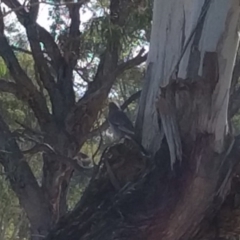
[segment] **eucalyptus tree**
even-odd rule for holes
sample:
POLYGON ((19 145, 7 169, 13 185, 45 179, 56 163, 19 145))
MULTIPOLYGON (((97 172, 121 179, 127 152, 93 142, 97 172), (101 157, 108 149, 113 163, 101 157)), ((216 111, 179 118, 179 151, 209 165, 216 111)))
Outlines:
POLYGON ((239 89, 237 85, 239 67, 233 71, 239 43, 239 26, 240 6, 238 0, 218 0, 194 1, 155 0, 153 8, 153 19, 146 75, 141 95, 136 126, 136 130, 144 146, 151 154, 151 158, 146 158, 141 155, 138 148, 133 146, 129 140, 106 149, 102 156, 97 174, 91 181, 82 198, 74 210, 59 222, 57 226, 47 238, 52 240, 75 239, 110 239, 159 239, 170 240, 205 239, 228 239, 239 234, 238 226, 239 208, 234 213, 225 208, 229 203, 226 199, 231 191, 231 184, 239 159, 240 153, 239 146, 240 140, 239 136, 234 136, 231 125, 231 117, 239 110, 239 89), (220 209, 224 201, 223 211, 220 209))
POLYGON ((52 24, 49 31, 37 22, 41 2, 37 0, 24 1, 12 0, 5 0, 1 2, 0 21, 0 54, 8 69, 11 78, 0 78, 0 91, 11 94, 26 105, 34 115, 37 125, 35 130, 28 125, 20 123, 21 127, 21 135, 34 143, 32 148, 22 151, 15 134, 9 127, 3 115, 0 119, 0 140, 1 144, 0 160, 12 188, 19 200, 21 206, 25 211, 30 222, 32 239, 42 239, 67 210, 67 192, 73 171, 82 171, 81 167, 77 164, 74 158, 87 140, 117 78, 125 71, 140 64, 146 60, 146 53, 142 50, 134 57, 132 53, 126 58, 127 52, 138 46, 144 35, 137 33, 143 31, 142 27, 151 17, 151 13, 145 16, 140 8, 145 1, 80 1, 53 1, 43 2, 53 9, 49 14, 52 24), (26 160, 25 154, 43 152, 42 157, 43 165, 41 179, 37 181, 30 166, 26 160), (9 14, 13 14, 15 24, 23 29, 24 44, 16 44, 14 36, 9 31, 7 18, 9 14), (32 56, 35 76, 31 76, 21 65, 17 52, 21 51, 32 56), (81 24, 81 14, 86 9, 96 9, 97 14, 93 14, 91 19, 87 23, 81 24), (76 90, 76 83, 80 82, 83 86, 80 92, 76 90), (143 21, 137 22, 137 18, 143 21))

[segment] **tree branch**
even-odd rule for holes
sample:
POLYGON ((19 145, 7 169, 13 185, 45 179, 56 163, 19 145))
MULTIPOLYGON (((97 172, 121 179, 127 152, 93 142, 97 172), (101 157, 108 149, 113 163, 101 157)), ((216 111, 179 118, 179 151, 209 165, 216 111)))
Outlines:
MULTIPOLYGON (((80 45, 80 29, 79 31, 80 23, 80 7, 82 6, 83 2, 84 1, 77 0, 76 4, 72 5, 71 4, 67 5, 66 5, 68 9, 71 21, 68 34, 66 38, 65 39, 65 45, 63 49, 64 53, 64 59, 65 61, 64 66, 64 70, 58 70, 58 85, 61 92, 65 99, 66 105, 66 109, 68 109, 72 108, 75 103, 75 97, 73 89, 73 71, 79 57, 80 45)), ((90 0, 85 0, 84 3, 88 2, 90 0)), ((67 3, 70 1, 66 0, 64 1, 67 3)))
POLYGON ((30 221, 41 226, 46 230, 50 229, 51 223, 51 214, 47 203, 43 194, 42 190, 39 186, 28 164, 25 160, 14 138, 7 125, 4 121, 0 115, 0 162, 3 166, 6 174, 10 182, 11 186, 13 190, 16 194, 22 206, 26 212, 30 221))
POLYGON ((0 91, 14 94, 15 96, 19 95, 20 92, 19 89, 15 83, 11 82, 9 82, 0 78, 0 91))
MULTIPOLYGON (((29 77, 27 75, 21 67, 12 49, 8 43, 6 37, 2 34, 0 32, 0 55, 4 60, 5 64, 6 64, 13 78, 17 85, 19 93, 24 97, 34 112, 41 125, 42 122, 46 123, 45 122, 50 120, 50 116, 44 97, 39 93, 29 77)), ((2 84, 4 84, 3 81, 2 84)))
MULTIPOLYGON (((37 36, 39 36, 40 41, 43 43, 47 53, 51 59, 53 64, 53 66, 57 73, 57 70, 61 65, 63 58, 59 49, 57 45, 49 32, 45 29, 35 22, 36 31, 38 32, 37 36)), ((3 0, 2 2, 8 6, 11 10, 13 12, 16 14, 21 24, 25 27, 29 22, 29 17, 32 22, 34 19, 31 20, 29 13, 26 12, 25 7, 18 2, 18 0, 3 0)), ((33 7, 40 4, 37 2, 30 5, 32 6, 33 7)))
POLYGON ((4 25, 3 14, 1 6, 0 7, 0 33, 3 34, 4 34, 4 25))
MULTIPOLYGON (((67 5, 68 10, 71 21, 69 31, 67 45, 68 45, 66 48, 64 53, 65 59, 72 69, 75 67, 79 55, 80 39, 80 33, 79 29, 80 23, 80 13, 81 1, 77 0, 76 4, 74 5, 67 5)), ((64 2, 68 2, 67 0, 64 2)))
POLYGON ((17 51, 22 52, 27 54, 32 55, 32 52, 26 49, 20 48, 21 47, 12 46, 11 44, 11 48, 15 51, 17 51))
MULTIPOLYGON (((73 106, 75 101, 71 78, 69 79, 66 75, 65 62, 57 46, 52 37, 44 28, 40 27, 25 9, 21 9, 16 12, 17 16, 22 25, 25 27, 30 44, 32 52, 36 67, 39 73, 39 77, 45 88, 48 92, 51 100, 53 116, 58 123, 63 123, 67 111, 73 106), (71 83, 71 94, 64 95, 65 89, 55 83, 54 77, 52 75, 40 45, 41 41, 43 43, 47 50, 50 57, 58 79, 63 79, 71 83), (70 98, 71 99, 71 103, 67 100, 70 98)), ((5 1, 4 2, 7 6, 11 8, 20 7, 21 5, 17 0, 13 0, 5 1)), ((72 74, 71 70, 69 74, 72 74)), ((35 11, 33 7, 32 10, 35 11)))
POLYGON ((102 107, 114 82, 116 79, 116 70, 118 65, 120 48, 122 33, 121 29, 124 27, 128 18, 132 8, 135 7, 135 2, 123 0, 110 0, 110 20, 109 28, 106 32, 107 39, 108 37, 106 48, 100 57, 100 62, 98 66, 96 74, 93 80, 88 84, 88 88, 83 97, 78 102, 69 114, 66 120, 67 131, 72 135, 77 133, 77 140, 81 147, 88 135, 92 126, 96 120, 98 113, 102 107), (88 120, 83 122, 78 119, 86 119, 88 120))
MULTIPOLYGON (((236 171, 236 166, 239 162, 240 153, 239 140, 238 136, 229 151, 231 153, 222 155, 215 158, 211 156, 206 160, 213 159, 218 163, 220 167, 209 174, 214 173, 218 174, 215 180, 207 175, 200 175, 190 172, 185 168, 181 169, 182 176, 171 177, 169 184, 169 175, 171 171, 169 164, 170 158, 166 141, 165 141, 159 154, 155 160, 159 163, 153 162, 149 166, 139 165, 141 158, 136 153, 134 149, 130 150, 122 144, 115 145, 107 149, 102 156, 103 161, 103 165, 98 174, 98 179, 91 181, 82 198, 73 211, 56 226, 46 239, 50 240, 80 237, 86 239, 105 239, 120 238, 124 235, 128 239, 147 239, 150 234, 150 239, 156 239, 156 235, 161 237, 157 239, 166 239, 164 229, 166 224, 162 220, 163 216, 167 218, 172 228, 180 223, 176 220, 173 225, 169 217, 169 212, 181 215, 182 211, 196 198, 200 201, 198 197, 199 193, 206 194, 206 188, 209 191, 208 185, 203 185, 207 183, 211 184, 214 180, 214 185, 211 189, 207 194, 210 200, 203 215, 201 210, 201 218, 198 224, 209 223, 220 207, 228 192, 233 172, 236 171), (110 176, 107 173, 107 160, 110 165, 112 171, 118 178, 120 185, 120 190, 116 190, 110 176), (195 179, 201 188, 195 189, 191 179, 195 179), (149 229, 156 229, 156 233, 149 233, 149 229), (186 190, 186 185, 188 190, 193 191, 194 197, 186 190), (135 159, 139 163, 137 165, 132 164, 135 159), (179 197, 185 201, 179 204, 179 197), (100 219, 101 225, 95 222, 100 219), (185 184, 186 179, 191 183, 185 184), (120 214, 116 215, 116 208, 120 214), (131 168, 132 170, 127 173, 125 172, 131 168), (125 164, 119 164, 119 162, 125 162, 125 164), (133 178, 129 181, 130 176, 133 178), (138 203, 136 207, 136 200, 138 203)), ((182 234, 181 239, 193 239, 187 230, 186 234, 187 238, 182 234)), ((199 204, 195 206, 191 213, 194 215, 194 210, 199 208, 199 204)), ((209 138, 207 137, 203 139, 204 143, 209 138)), ((171 232, 171 228, 167 226, 167 230, 171 232)), ((184 225, 183 230, 188 229, 184 225)), ((177 239, 178 235, 177 237, 168 239, 177 239)))
POLYGON ((119 65, 118 64, 118 68, 116 70, 116 74, 117 76, 124 72, 125 70, 130 69, 146 61, 148 53, 147 55, 147 53, 143 55, 141 54, 143 54, 145 50, 143 49, 142 49, 137 56, 131 59, 130 60, 119 65))
MULTIPOLYGON (((71 167, 75 170, 79 172, 81 172, 86 169, 92 169, 92 166, 91 168, 87 167, 85 168, 82 166, 75 160, 66 156, 64 156, 52 148, 49 144, 43 143, 36 143, 34 140, 35 144, 32 148, 25 150, 22 151, 23 154, 35 154, 40 152, 44 152, 49 154, 50 156, 52 155, 60 161, 65 164, 71 167)), ((33 139, 30 139, 30 141, 33 141, 33 139)))
POLYGON ((38 37, 38 32, 36 31, 35 24, 31 23, 29 24, 25 24, 25 26, 28 38, 31 48, 35 64, 39 74, 39 76, 44 87, 48 92, 51 100, 52 105, 52 109, 54 117, 59 121, 61 121, 62 117, 62 113, 59 108, 59 105, 63 105, 64 104, 63 99, 56 84, 53 76, 52 75, 46 60, 45 59, 42 51, 40 45, 40 40, 38 37))
POLYGON ((32 20, 35 24, 38 16, 39 8, 39 0, 30 0, 29 3, 29 15, 31 20, 32 20))

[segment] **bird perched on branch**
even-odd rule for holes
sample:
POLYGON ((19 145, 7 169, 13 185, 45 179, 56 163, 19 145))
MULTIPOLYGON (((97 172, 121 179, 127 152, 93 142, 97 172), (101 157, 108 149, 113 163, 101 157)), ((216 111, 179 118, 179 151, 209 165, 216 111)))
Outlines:
POLYGON ((108 121, 111 128, 115 136, 119 139, 123 138, 127 138, 133 141, 140 149, 142 153, 146 156, 148 156, 149 155, 141 144, 137 139, 135 134, 135 130, 132 123, 125 113, 113 102, 110 102, 109 105, 108 121))

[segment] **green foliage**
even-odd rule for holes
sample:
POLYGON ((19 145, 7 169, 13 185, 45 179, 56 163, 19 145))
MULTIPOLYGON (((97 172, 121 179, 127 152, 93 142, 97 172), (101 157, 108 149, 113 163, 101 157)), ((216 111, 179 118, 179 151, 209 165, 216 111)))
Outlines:
MULTIPOLYGON (((134 56, 138 47, 147 45, 150 30, 151 8, 151 0, 142 0, 144 7, 141 5, 131 13, 126 25, 123 29, 110 23, 109 8, 109 0, 102 0, 100 1, 91 1, 81 10, 81 14, 87 13, 93 17, 89 19, 82 20, 81 26, 80 49, 79 60, 77 66, 77 70, 75 74, 76 92, 77 97, 82 96, 86 89, 86 84, 83 80, 92 81, 98 65, 100 56, 105 48, 107 39, 110 35, 112 39, 122 36, 121 41, 122 48, 119 53, 121 57, 122 62, 126 61, 134 56)), ((0 239, 17 239, 17 235, 23 238, 27 236, 28 227, 28 223, 24 214, 19 205, 18 200, 12 191, 7 180, 7 176, 1 168, 0 181, 0 239)), ((20 122, 34 129, 38 128, 37 122, 32 112, 25 103, 19 101, 16 97, 11 94, 0 92, 0 111, 12 131, 21 128, 17 122, 20 122)), ((118 80, 114 85, 108 97, 121 103, 141 88, 141 83, 144 69, 141 67, 136 67, 119 76, 118 80)), ((61 6, 49 6, 50 31, 59 46, 61 45, 60 38, 68 35, 68 22, 67 7, 61 6)), ((96 162, 100 159, 101 152, 106 145, 111 143, 111 139, 103 132, 100 137, 98 134, 88 141, 81 150, 92 158, 93 154, 96 162), (103 143, 99 148, 100 138, 103 143), (101 150, 95 155, 97 149, 101 150)), ((89 177, 75 173, 72 180, 69 190, 68 200, 69 208, 72 209, 82 194, 89 180, 89 177)), ((6 30, 9 41, 14 47, 28 49, 29 45, 24 31, 17 25, 9 21, 6 25, 6 30)), ((21 66, 26 72, 33 82, 38 87, 34 63, 31 54, 15 51, 21 66)), ((41 154, 25 156, 37 180, 41 183, 42 169, 42 158, 41 154)), ((0 77, 11 81, 12 79, 2 59, 0 59, 0 77)), ((107 103, 94 127, 97 128, 105 121, 107 112, 107 103)), ((136 102, 127 109, 127 113, 134 122, 136 111, 136 102)), ((29 149, 33 144, 25 140, 21 142, 18 142, 21 149, 29 149)), ((50 104, 47 93, 44 92, 48 103, 50 104)), ((49 0, 48 2, 55 3, 60 1, 49 0)))
POLYGON ((234 132, 237 136, 240 132, 240 113, 237 114, 233 117, 232 122, 234 130, 234 132))
MULTIPOLYGON (((17 199, 14 192, 11 189, 7 180, 7 174, 3 174, 3 170, 0 166, 0 190, 1 188, 0 195, 1 200, 0 203, 0 239, 9 240, 16 240, 19 229, 23 226, 23 223, 27 223, 25 224, 28 225, 26 217, 23 211, 20 207, 17 199)), ((27 232, 25 230, 25 236, 27 236, 27 232)))
MULTIPOLYGON (((18 200, 13 191, 12 191, 7 178, 7 173, 5 173, 0 165, 0 209, 0 229, 2 229, 0 232, 0 239, 10 240, 11 239, 16 239, 19 231, 21 232, 22 238, 27 237, 28 227, 28 222, 26 217, 23 211, 20 207, 18 200), (25 229, 23 232, 23 228, 25 229)), ((2 116, 9 126, 12 131, 21 128, 17 122, 25 124, 34 128, 36 127, 36 122, 35 118, 33 114, 26 104, 18 100, 14 95, 0 92, 0 111, 2 116)), ((36 155, 34 156, 26 156, 26 160, 27 160, 35 175, 37 179, 40 179, 41 173, 42 164, 41 160, 41 156, 36 155)), ((34 77, 33 61, 31 56, 27 54, 20 54, 19 52, 18 57, 20 63, 30 77, 34 77)), ((0 58, 0 69, 4 69, 0 77, 3 77, 4 79, 11 80, 6 67, 0 58)), ((27 149, 31 146, 29 142, 19 142, 19 146, 24 149, 27 149)))
POLYGON ((3 59, 1 57, 0 59, 0 77, 1 77, 5 76, 7 72, 7 68, 5 64, 4 63, 3 59))

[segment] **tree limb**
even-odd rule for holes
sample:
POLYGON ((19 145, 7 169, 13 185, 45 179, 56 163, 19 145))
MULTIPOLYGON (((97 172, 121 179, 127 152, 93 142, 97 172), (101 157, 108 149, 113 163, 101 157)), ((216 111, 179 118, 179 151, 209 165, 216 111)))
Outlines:
MULTIPOLYGON (((67 56, 67 61, 71 68, 73 69, 75 66, 79 55, 80 39, 80 33, 79 29, 80 23, 80 13, 79 13, 81 5, 81 1, 79 0, 77 0, 76 4, 74 5, 67 5, 67 7, 69 11, 69 15, 71 20, 69 32, 68 36, 68 40, 67 44, 68 46, 65 50, 64 54, 65 56, 65 60, 67 56)), ((68 2, 67 0, 64 2, 68 2)))
MULTIPOLYGON (((68 9, 71 21, 68 34, 66 38, 65 39, 65 45, 63 49, 64 53, 64 59, 65 61, 64 66, 64 70, 58 70, 58 85, 61 92, 65 99, 66 104, 66 108, 68 109, 72 108, 75 103, 75 97, 73 89, 73 71, 79 57, 80 45, 80 29, 79 31, 80 23, 80 7, 82 6, 83 2, 84 1, 77 0, 75 5, 70 5, 72 4, 66 5, 68 9)), ((70 1, 66 0, 64 1, 67 3, 70 1)), ((84 3, 88 2, 88 0, 85 0, 84 3)))
MULTIPOLYGON (((41 42, 43 43, 46 50, 53 63, 53 66, 56 71, 60 67, 63 60, 63 58, 59 49, 57 45, 49 32, 45 29, 35 22, 36 31, 37 31, 41 42)), ((17 16, 21 24, 25 27, 29 21, 28 22, 30 15, 25 11, 24 6, 19 3, 18 0, 3 0, 2 2, 8 6, 17 16)), ((34 3, 36 4, 32 4, 32 6, 38 5, 40 3, 34 3)))
MULTIPOLYGON (((62 73, 63 69, 62 65, 64 62, 59 49, 51 36, 45 29, 41 27, 32 19, 31 20, 29 13, 25 9, 21 9, 15 13, 19 20, 25 28, 27 33, 36 67, 39 73, 39 76, 44 86, 48 92, 51 100, 52 106, 53 116, 59 124, 64 121, 64 113, 66 116, 66 112, 71 106, 64 101, 70 96, 64 96, 62 91, 60 91, 58 86, 55 82, 54 78, 52 75, 46 60, 44 57, 40 44, 42 41, 48 52, 49 49, 49 54, 52 61, 57 74, 60 70, 62 73)), ((20 7, 22 5, 16 0, 11 0, 3 2, 10 8, 20 7)), ((74 103, 74 93, 72 87, 71 102, 72 106, 74 103)), ((68 79, 69 82, 73 79, 68 79)))
POLYGON ((6 174, 10 182, 11 186, 13 190, 16 194, 22 206, 26 212, 30 221, 37 225, 42 227, 46 234, 49 229, 51 225, 51 214, 47 203, 43 194, 42 190, 39 186, 28 164, 25 160, 14 138, 7 125, 4 121, 0 115, 0 162, 3 166, 6 174))
POLYGON ((12 46, 11 44, 11 48, 15 51, 17 51, 22 52, 27 54, 32 55, 32 52, 26 49, 20 48, 21 47, 12 46))
POLYGON ((3 34, 4 34, 4 25, 3 14, 1 6, 0 7, 0 33, 3 34))
POLYGON ((119 65, 118 64, 118 68, 116 70, 116 75, 120 75, 123 72, 128 69, 130 69, 146 61, 148 53, 147 55, 147 53, 143 55, 141 54, 143 54, 145 50, 143 49, 142 49, 137 56, 131 59, 130 60, 119 65))
POLYGON ((18 95, 20 91, 19 90, 16 84, 12 82, 9 82, 5 80, 0 78, 0 91, 14 94, 16 96, 18 95))
POLYGON ((83 97, 78 101, 76 105, 69 114, 66 120, 67 131, 72 135, 77 132, 77 140, 81 146, 87 138, 91 128, 97 117, 99 112, 102 107, 115 80, 116 80, 119 57, 122 33, 121 29, 124 27, 131 11, 133 7, 136 7, 136 2, 129 1, 123 0, 118 1, 114 0, 110 0, 110 23, 109 28, 106 32, 106 36, 108 37, 106 50, 101 54, 100 58, 100 62, 98 66, 96 74, 92 81, 88 84, 88 88, 83 97), (89 119, 84 122, 84 128, 82 122, 78 119, 89 119))
MULTIPOLYGON (((67 165, 71 167, 75 170, 82 173, 83 169, 93 169, 91 168, 85 168, 77 163, 77 161, 71 158, 64 156, 63 155, 59 153, 55 150, 48 144, 44 143, 37 143, 31 148, 26 150, 22 150, 22 153, 25 154, 35 154, 41 152, 45 152, 51 155, 54 155, 58 160, 67 165)), ((32 138, 31 141, 33 141, 32 138)))
POLYGON ((38 17, 39 7, 39 0, 30 0, 29 3, 29 15, 31 20, 36 23, 37 17, 38 17))
POLYGON ((31 23, 27 23, 29 24, 25 24, 25 26, 28 38, 31 48, 35 64, 39 74, 39 76, 43 85, 48 92, 51 100, 53 114, 57 121, 61 121, 62 117, 62 112, 58 105, 60 105, 64 106, 63 98, 59 91, 59 90, 53 76, 52 75, 46 60, 45 59, 42 51, 40 45, 40 40, 38 37, 38 32, 36 31, 35 24, 31 23))
POLYGON ((0 55, 4 60, 4 61, 8 68, 13 78, 17 85, 19 93, 21 93, 22 97, 27 101, 29 106, 31 107, 40 123, 47 121, 49 121, 50 117, 50 115, 44 97, 39 93, 29 77, 27 75, 21 67, 12 49, 8 43, 6 37, 2 34, 0 32, 0 44, 1 46, 0 51, 0 55))
MULTIPOLYGON (((143 175, 139 174, 136 180, 129 181, 130 172, 126 173, 135 158, 140 161, 139 155, 134 157, 135 151, 129 151, 119 144, 110 148, 102 157, 104 160, 104 165, 96 180, 91 183, 86 190, 81 201, 77 204, 76 208, 65 218, 60 221, 59 225, 50 233, 47 239, 55 240, 70 238, 80 237, 87 240, 120 238, 124 235, 126 239, 156 239, 156 236, 164 236, 165 221, 162 221, 164 215, 168 220, 167 225, 171 224, 169 208, 172 214, 176 213, 176 209, 180 208, 179 216, 192 201, 188 202, 188 197, 192 197, 188 192, 180 193, 185 190, 186 185, 179 183, 179 181, 185 179, 189 180, 199 178, 198 184, 206 181, 211 184, 213 180, 208 176, 189 173, 187 169, 182 169, 183 177, 171 177, 171 183, 169 183, 170 166, 166 167, 166 161, 170 163, 170 158, 167 145, 166 140, 159 156, 155 160, 162 166, 146 166, 143 171, 143 175), (116 176, 124 182, 119 181, 120 185, 120 191, 113 187, 114 184, 106 173, 106 160, 110 163, 111 169, 116 176), (128 166, 121 167, 120 161, 125 161, 128 166), (179 203, 179 196, 185 203, 179 203), (101 225, 95 222, 101 218, 101 225), (150 232, 155 228, 156 233, 150 232), (176 191, 177 186, 180 190, 176 191), (119 214, 116 214, 116 208, 119 214), (163 227, 159 229, 159 226, 163 227)), ((216 195, 211 194, 207 211, 209 214, 203 215, 200 221, 204 220, 208 222, 220 207, 226 195, 229 188, 232 174, 236 169, 236 165, 239 161, 240 152, 239 143, 240 138, 239 135, 236 139, 230 154, 219 156, 213 160, 220 161, 220 169, 216 170, 219 175, 216 180, 217 184, 212 189, 216 195), (212 203, 216 208, 213 209, 212 203)), ((199 199, 198 193, 206 191, 204 187, 200 189, 192 189, 192 180, 188 186, 195 194, 194 196, 199 199)), ((188 236, 189 232, 188 228, 184 229, 187 233, 180 239, 193 239, 188 236)), ((179 220, 177 219, 174 226, 179 226, 179 220)), ((131 165, 133 170, 136 166, 131 165)), ((198 205, 193 206, 197 209, 198 205)), ((169 232, 173 228, 169 228, 169 232)), ((133 172, 130 173, 135 176, 133 172)))

